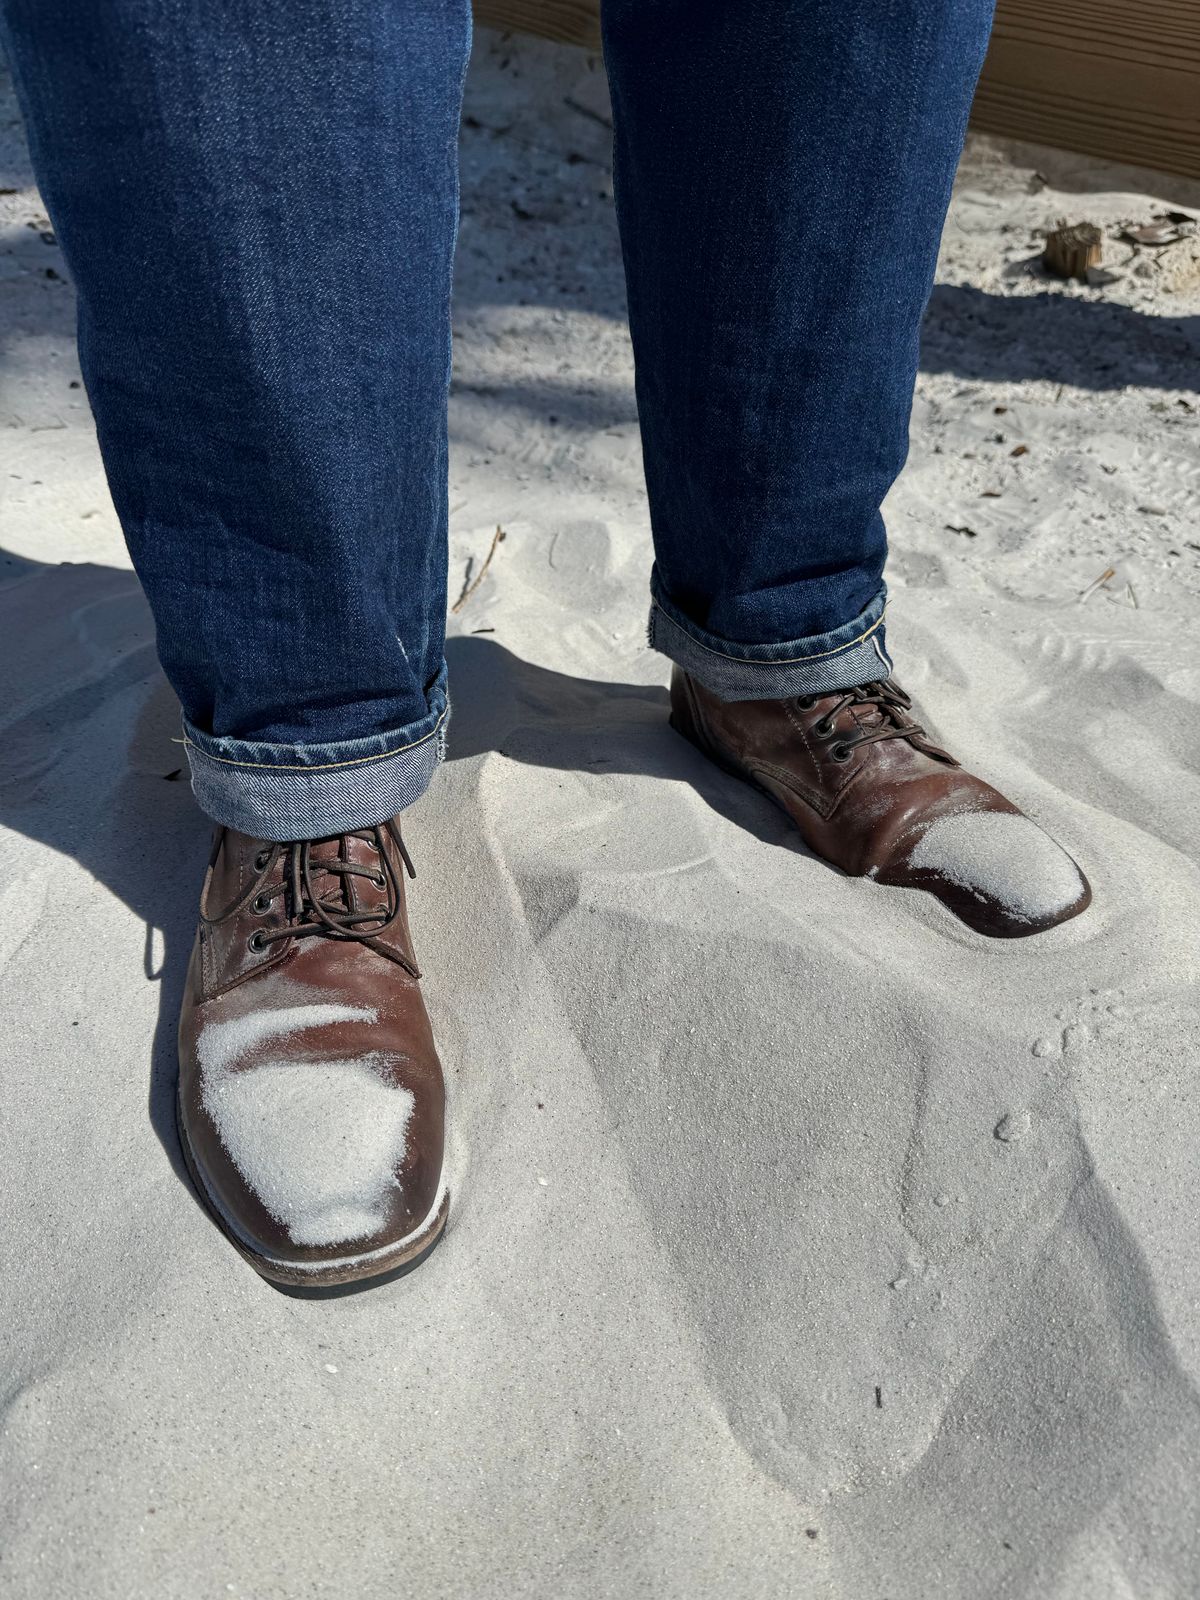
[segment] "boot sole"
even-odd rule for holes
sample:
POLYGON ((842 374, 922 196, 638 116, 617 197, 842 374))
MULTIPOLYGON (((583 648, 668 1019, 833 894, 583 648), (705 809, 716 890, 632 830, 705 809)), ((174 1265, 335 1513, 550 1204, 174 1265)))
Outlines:
POLYGON ((367 1255, 337 1259, 301 1266, 262 1255, 240 1236, 207 1187, 189 1142, 185 1127, 180 1096, 176 1094, 177 1131, 185 1165, 197 1193, 210 1217, 236 1250, 263 1278, 282 1289, 319 1291, 350 1285, 365 1285, 409 1271, 433 1251, 446 1228, 451 1197, 444 1184, 430 1213, 412 1233, 367 1255))

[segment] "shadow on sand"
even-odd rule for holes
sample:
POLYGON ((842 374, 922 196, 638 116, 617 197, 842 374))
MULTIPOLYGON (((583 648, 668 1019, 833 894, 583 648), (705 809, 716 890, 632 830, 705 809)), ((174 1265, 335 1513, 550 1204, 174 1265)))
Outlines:
MULTIPOLYGON (((4 690, 4 765, 0 780, 0 825, 74 859, 134 912, 145 926, 144 974, 159 990, 158 1016, 150 1054, 148 1117, 179 1179, 191 1190, 175 1130, 176 1023, 194 931, 197 895, 210 840, 210 826, 193 802, 179 732, 178 704, 156 661, 152 620, 140 587, 130 571, 90 564, 40 565, 0 551, 0 683, 4 690)), ((798 839, 767 800, 713 768, 669 729, 665 688, 571 677, 524 661, 492 640, 456 636, 446 644, 455 701, 448 756, 456 761, 494 750, 526 764, 584 771, 633 772, 690 782, 709 804, 768 843, 803 851, 798 839)))

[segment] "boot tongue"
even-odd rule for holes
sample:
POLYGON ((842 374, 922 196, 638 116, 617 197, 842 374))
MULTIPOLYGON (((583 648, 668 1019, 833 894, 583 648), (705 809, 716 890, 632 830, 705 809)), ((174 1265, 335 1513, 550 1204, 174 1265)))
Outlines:
POLYGON ((339 841, 331 840, 309 845, 308 852, 309 876, 312 894, 317 898, 333 906, 345 907, 344 879, 341 874, 322 869, 324 863, 337 861, 339 857, 339 841))
POLYGON ((886 713, 880 703, 872 699, 855 700, 849 708, 856 724, 864 730, 872 730, 886 723, 890 725, 892 720, 886 713))
POLYGON ((350 884, 356 884, 361 892, 368 879, 358 874, 349 875, 329 870, 327 864, 345 861, 361 867, 373 876, 380 871, 379 853, 370 842, 352 833, 343 837, 311 843, 308 848, 309 872, 313 893, 327 905, 352 910, 350 884))
POLYGON ((885 720, 889 721, 878 704, 872 702, 868 703, 857 703, 852 708, 855 719, 861 727, 876 727, 882 724, 885 720))

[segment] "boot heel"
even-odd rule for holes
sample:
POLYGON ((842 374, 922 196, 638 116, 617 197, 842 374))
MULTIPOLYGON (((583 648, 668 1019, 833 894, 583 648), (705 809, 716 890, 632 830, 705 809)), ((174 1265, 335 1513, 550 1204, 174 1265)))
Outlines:
POLYGON ((679 669, 675 668, 672 673, 670 688, 670 702, 669 725, 678 733, 711 759, 712 753, 701 731, 699 721, 686 679, 679 669))
POLYGON ((761 793, 795 822, 788 808, 773 791, 763 785, 753 771, 744 768, 711 741, 705 732, 690 684, 680 669, 675 668, 671 680, 669 725, 719 769, 761 793))
POLYGON ((679 669, 675 669, 671 680, 669 725, 710 761, 724 771, 743 780, 757 784, 751 775, 743 771, 725 754, 711 742, 705 731, 688 681, 679 669))

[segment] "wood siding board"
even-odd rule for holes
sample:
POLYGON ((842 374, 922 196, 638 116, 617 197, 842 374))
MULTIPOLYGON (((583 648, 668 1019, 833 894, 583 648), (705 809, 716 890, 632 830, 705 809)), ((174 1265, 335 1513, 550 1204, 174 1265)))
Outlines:
MULTIPOLYGON (((988 132, 1057 146, 1190 177, 1200 177, 1200 0, 999 0, 995 31, 973 112, 973 124, 988 132)), ((598 0, 476 0, 475 13, 478 23, 535 33, 596 51, 600 48, 598 0)))

